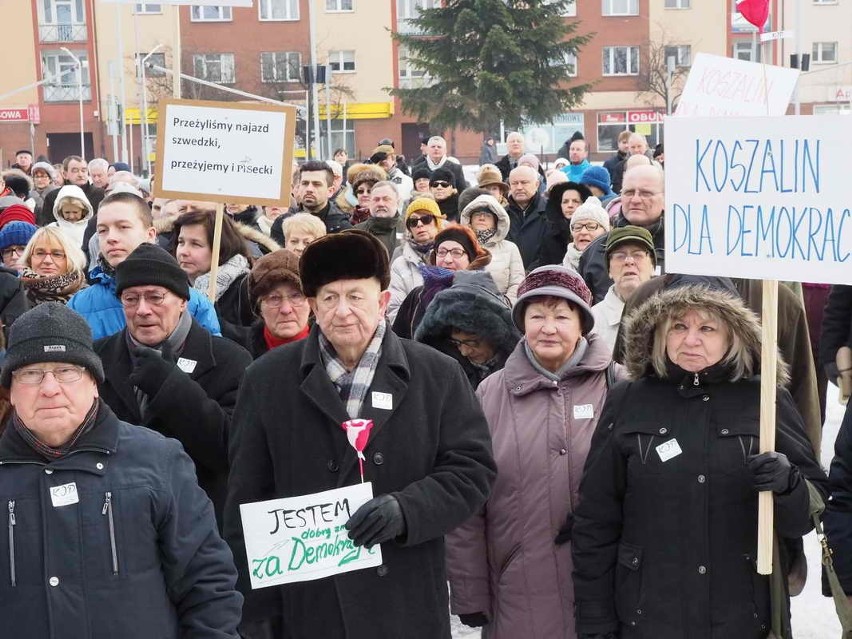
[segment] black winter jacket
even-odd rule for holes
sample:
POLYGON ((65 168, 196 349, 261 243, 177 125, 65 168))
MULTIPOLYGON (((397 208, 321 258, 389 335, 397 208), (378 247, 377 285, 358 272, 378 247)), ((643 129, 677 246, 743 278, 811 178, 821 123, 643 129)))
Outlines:
MULTIPOLYGON (((335 233, 352 228, 349 217, 339 209, 333 201, 329 200, 325 208, 319 214, 314 214, 324 222, 328 234, 335 233)), ((283 221, 290 216, 285 214, 280 216, 273 221, 270 232, 270 237, 281 247, 285 247, 285 240, 283 232, 283 221)), ((301 209, 299 212, 308 212, 301 209)))
POLYGON ((852 402, 849 402, 835 444, 835 455, 830 468, 829 477, 831 500, 827 502, 823 518, 825 530, 834 554, 834 565, 842 586, 847 595, 852 595, 852 402))
POLYGON ((820 363, 823 367, 836 366, 836 356, 838 349, 844 346, 852 346, 852 285, 833 285, 825 306, 819 348, 819 357, 820 363))
POLYGON ((515 243, 518 247, 522 257, 525 270, 528 272, 541 265, 541 256, 542 244, 547 232, 547 222, 545 210, 547 201, 542 195, 536 194, 524 211, 511 197, 507 206, 505 207, 510 219, 510 227, 506 239, 515 243))

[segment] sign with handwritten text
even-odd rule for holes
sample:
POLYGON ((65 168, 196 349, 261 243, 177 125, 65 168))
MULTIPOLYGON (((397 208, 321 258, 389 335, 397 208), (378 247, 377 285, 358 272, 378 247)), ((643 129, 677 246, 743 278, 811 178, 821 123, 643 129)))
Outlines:
POLYGON ((165 99, 158 102, 158 150, 155 174, 157 197, 178 199, 191 199, 227 203, 243 203, 286 206, 289 200, 296 113, 295 108, 282 105, 165 99))
POLYGON ((852 139, 852 118, 837 115, 724 118, 666 118, 666 209, 665 218, 666 272, 840 284, 849 283, 852 270, 852 189, 848 175, 848 140, 852 139))
POLYGON ((700 52, 694 60, 676 110, 675 116, 780 116, 785 114, 799 74, 799 70, 739 60, 700 52))
POLYGON ((352 571, 381 565, 382 557, 380 545, 370 549, 354 546, 343 526, 356 510, 373 497, 372 484, 368 482, 351 486, 300 497, 284 498, 246 504, 240 506, 251 584, 254 589, 296 582, 313 580, 352 571))

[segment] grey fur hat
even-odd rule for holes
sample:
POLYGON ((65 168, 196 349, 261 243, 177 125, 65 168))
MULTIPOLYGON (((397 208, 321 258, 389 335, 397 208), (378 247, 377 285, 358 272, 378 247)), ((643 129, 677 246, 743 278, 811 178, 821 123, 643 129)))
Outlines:
POLYGON ((9 389, 11 385, 13 371, 26 365, 47 362, 60 362, 84 366, 99 384, 104 381, 104 372, 100 358, 93 349, 92 333, 89 326, 84 318, 60 302, 45 302, 23 314, 11 325, 7 350, 0 375, 0 385, 9 389))

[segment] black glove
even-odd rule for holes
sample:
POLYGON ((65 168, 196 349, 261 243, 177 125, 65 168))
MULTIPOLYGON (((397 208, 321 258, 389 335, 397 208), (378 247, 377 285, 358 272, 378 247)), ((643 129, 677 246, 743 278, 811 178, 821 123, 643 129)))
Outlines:
POLYGON ((562 545, 572 540, 573 518, 573 513, 568 513, 566 521, 560 529, 554 541, 556 545, 562 545))
POLYGON ((397 499, 390 495, 382 495, 372 499, 360 507, 350 518, 344 526, 349 530, 348 536, 356 546, 365 546, 369 549, 373 546, 396 538, 404 534, 406 528, 403 514, 397 499))
POLYGON ((794 487, 798 478, 798 473, 783 453, 775 452, 768 452, 760 454, 749 456, 748 469, 752 473, 754 489, 758 491, 771 491, 778 494, 786 494, 794 487))
POLYGON ((133 351, 134 367, 129 377, 130 383, 152 398, 156 395, 167 378, 176 368, 175 364, 170 360, 169 353, 160 354, 149 348, 138 348, 133 351))
POLYGON ((824 370, 827 380, 836 386, 839 386, 839 382, 838 378, 840 373, 836 362, 830 362, 824 366, 824 370))
POLYGON ((488 624, 488 619, 486 615, 480 611, 476 613, 458 615, 460 620, 463 625, 473 628, 482 627, 488 624))

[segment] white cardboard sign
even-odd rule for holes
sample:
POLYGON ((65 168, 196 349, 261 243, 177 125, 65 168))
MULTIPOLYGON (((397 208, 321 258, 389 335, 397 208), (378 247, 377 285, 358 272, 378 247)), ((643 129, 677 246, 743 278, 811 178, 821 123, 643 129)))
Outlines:
POLYGON ((785 114, 800 70, 744 61, 700 52, 695 58, 675 112, 675 116, 738 116, 742 115, 765 116, 779 116, 785 114))
POLYGON ((368 482, 309 495, 244 504, 240 506, 251 584, 253 589, 316 579, 381 565, 382 555, 380 546, 374 546, 371 550, 353 545, 344 526, 348 519, 362 505, 373 497, 372 484, 368 482))
POLYGON ((722 118, 666 118, 666 211, 665 216, 666 272, 839 284, 849 284, 852 271, 852 203, 849 193, 848 142, 852 137, 852 118, 838 115, 722 118))

